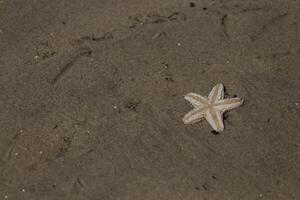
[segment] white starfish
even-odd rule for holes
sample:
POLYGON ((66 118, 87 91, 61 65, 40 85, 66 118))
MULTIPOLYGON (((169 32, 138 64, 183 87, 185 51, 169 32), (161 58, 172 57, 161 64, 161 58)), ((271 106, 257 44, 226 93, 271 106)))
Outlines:
POLYGON ((184 116, 183 121, 186 124, 191 124, 200 121, 204 117, 215 131, 220 132, 224 130, 223 117, 223 113, 232 109, 239 107, 243 103, 243 99, 237 97, 237 98, 224 99, 224 88, 223 84, 217 84, 212 90, 207 98, 194 93, 189 93, 183 97, 192 104, 195 108, 184 116))

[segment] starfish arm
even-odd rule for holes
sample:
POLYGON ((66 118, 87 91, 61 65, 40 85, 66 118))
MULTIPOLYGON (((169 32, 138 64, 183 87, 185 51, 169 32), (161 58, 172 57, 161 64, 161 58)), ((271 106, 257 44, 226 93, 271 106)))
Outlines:
POLYGON ((195 93, 189 93, 183 97, 188 101, 195 107, 204 107, 208 105, 208 100, 207 98, 202 96, 195 93))
POLYGON ((183 119, 184 124, 191 124, 199 121, 205 116, 206 110, 207 109, 201 108, 196 108, 194 109, 185 115, 183 119))
POLYGON ((229 99, 225 99, 218 101, 214 104, 215 108, 221 111, 222 112, 224 112, 238 107, 243 104, 243 99, 239 98, 233 98, 229 99))
POLYGON ((214 87, 210 93, 208 97, 209 101, 212 103, 217 102, 215 101, 220 100, 224 98, 224 88, 223 84, 218 84, 215 86, 214 87))
POLYGON ((205 117, 208 122, 215 131, 220 132, 224 130, 224 126, 222 113, 217 110, 213 108, 211 108, 207 110, 206 115, 205 117))

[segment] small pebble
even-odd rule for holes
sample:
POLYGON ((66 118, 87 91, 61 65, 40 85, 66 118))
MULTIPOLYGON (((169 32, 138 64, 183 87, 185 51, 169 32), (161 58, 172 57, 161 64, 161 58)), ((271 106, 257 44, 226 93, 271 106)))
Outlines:
POLYGON ((190 7, 195 7, 195 3, 194 2, 190 2, 190 7))
POLYGON ((117 109, 117 106, 113 106, 114 109, 117 109))
POLYGON ((177 43, 177 46, 181 46, 181 43, 177 43))
POLYGON ((26 192, 25 189, 22 189, 22 192, 26 192))
POLYGON ((7 199, 8 199, 8 195, 5 195, 4 198, 7 199))

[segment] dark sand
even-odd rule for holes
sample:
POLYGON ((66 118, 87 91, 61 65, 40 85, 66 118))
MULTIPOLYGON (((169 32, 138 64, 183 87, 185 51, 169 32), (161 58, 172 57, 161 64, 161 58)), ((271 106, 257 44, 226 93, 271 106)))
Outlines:
POLYGON ((0 177, 0 199, 23 200, 208 200, 255 200, 260 199, 281 200, 300 199, 300 125, 300 80, 300 0, 294 0, 207 0, 190 2, 182 0, 0 0, 0 7, 0 177), (182 96, 191 91, 206 95, 215 84, 221 82, 226 86, 228 98, 235 95, 245 98, 245 105, 226 114, 226 130, 218 135, 211 134, 211 127, 205 121, 191 125, 184 125, 181 118, 192 108, 182 96))

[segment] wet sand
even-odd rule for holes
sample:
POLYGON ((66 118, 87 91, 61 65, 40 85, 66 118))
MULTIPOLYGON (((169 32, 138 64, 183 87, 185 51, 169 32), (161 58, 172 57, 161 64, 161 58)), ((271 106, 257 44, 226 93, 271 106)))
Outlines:
POLYGON ((25 200, 169 200, 251 200, 256 199, 287 200, 300 198, 300 79, 300 1, 286 0, 214 0, 193 1, 179 0, 33 0, 26 1, 14 0, 0 0, 0 199, 25 200), (238 96, 245 99, 245 105, 225 114, 225 131, 216 135, 206 121, 188 125, 183 125, 182 118, 192 108, 182 95, 192 91, 206 96, 216 83, 223 83, 226 87, 226 97, 238 96))

